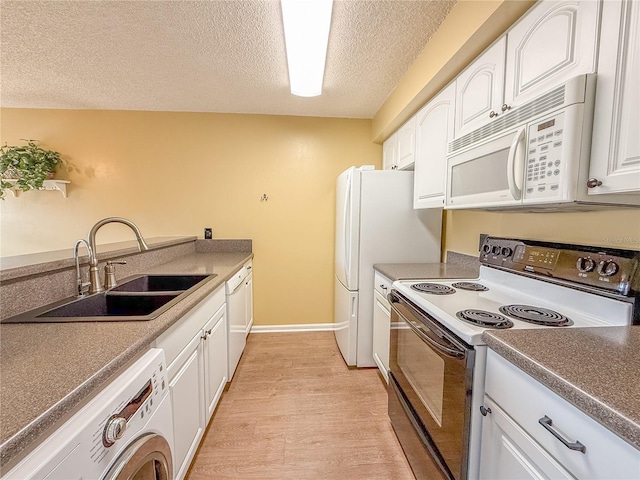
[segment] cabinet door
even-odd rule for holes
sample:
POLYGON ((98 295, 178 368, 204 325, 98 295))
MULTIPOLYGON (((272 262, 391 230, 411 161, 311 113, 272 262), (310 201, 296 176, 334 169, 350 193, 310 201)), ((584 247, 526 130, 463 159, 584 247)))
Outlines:
POLYGON ((388 384, 389 357, 390 337, 390 307, 388 301, 375 290, 373 300, 374 304, 373 309, 373 354, 374 360, 388 384))
POLYGON ((574 478, 531 438, 509 417, 485 395, 484 406, 491 411, 482 419, 482 434, 480 468, 480 478, 488 480, 516 480, 549 478, 556 479, 570 479, 574 478))
POLYGON ((208 423, 217 405, 227 381, 227 340, 226 307, 223 305, 214 315, 204 327, 203 342, 203 346, 205 385, 206 423, 208 423))
POLYGON ((246 312, 245 316, 246 320, 246 336, 250 333, 251 328, 253 324, 253 295, 252 278, 252 274, 248 274, 250 275, 245 279, 245 287, 244 287, 246 291, 245 295, 246 305, 246 312))
MULTIPOLYGON (((505 103, 510 106, 518 106, 580 74, 596 72, 600 2, 592 0, 581 1, 573 0, 539 2, 520 19, 507 34, 505 103)), ((616 34, 612 31, 605 31, 605 35, 616 34)))
POLYGON ((460 137, 491 122, 499 113, 503 104, 505 56, 506 40, 504 36, 481 55, 456 78, 455 114, 455 139, 460 137))
POLYGON ((387 139, 383 144, 383 170, 390 170, 397 169, 397 131, 387 139))
POLYGON ((202 351, 200 333, 199 333, 168 368, 168 373, 170 380, 170 390, 173 412, 174 436, 174 475, 177 480, 184 478, 204 431, 204 396, 202 351))
POLYGON ((589 194, 598 194, 640 191, 640 108, 640 90, 638 86, 640 82, 640 3, 636 1, 612 1, 604 2, 603 11, 601 45, 600 49, 590 169, 590 177, 602 182, 601 186, 589 189, 589 194))
POLYGON ((414 164, 415 160, 414 156, 415 150, 415 138, 416 116, 414 116, 404 124, 397 132, 397 149, 398 153, 397 157, 397 168, 401 170, 408 169, 414 164))
POLYGON ((445 195, 447 156, 447 145, 453 139, 454 119, 455 84, 451 84, 442 91, 418 112, 417 116, 416 139, 416 150, 414 172, 414 208, 440 208, 444 206, 445 195))

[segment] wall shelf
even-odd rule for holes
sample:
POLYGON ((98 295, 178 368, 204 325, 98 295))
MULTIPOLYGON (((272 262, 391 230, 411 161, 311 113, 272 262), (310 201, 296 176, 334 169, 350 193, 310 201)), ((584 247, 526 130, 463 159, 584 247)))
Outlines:
MULTIPOLYGON (((64 198, 67 198, 67 185, 71 181, 63 180, 51 179, 49 180, 44 180, 43 185, 39 190, 43 190, 54 191, 56 190, 61 192, 64 198)), ((9 182, 13 182, 14 186, 9 189, 16 198, 22 191, 15 184, 16 180, 6 179, 2 181, 9 182)))

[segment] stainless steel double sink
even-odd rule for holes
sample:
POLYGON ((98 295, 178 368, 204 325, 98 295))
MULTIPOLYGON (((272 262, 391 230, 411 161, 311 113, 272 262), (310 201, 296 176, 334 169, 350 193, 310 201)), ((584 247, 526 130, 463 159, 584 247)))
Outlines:
POLYGON ((144 321, 154 319, 205 283, 218 275, 139 275, 126 278, 117 286, 107 291, 84 297, 67 299, 2 320, 1 323, 46 323, 100 321, 144 321))

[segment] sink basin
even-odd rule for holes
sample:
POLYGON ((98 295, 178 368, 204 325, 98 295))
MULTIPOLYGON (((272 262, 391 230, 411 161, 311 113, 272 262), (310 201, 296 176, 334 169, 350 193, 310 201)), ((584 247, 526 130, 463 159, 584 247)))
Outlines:
POLYGON ((112 292, 178 292, 187 290, 202 281, 210 277, 215 277, 216 275, 209 276, 205 275, 142 275, 119 285, 110 290, 112 292))
POLYGON ((48 311, 37 316, 37 318, 60 317, 93 317, 116 316, 147 316, 177 297, 177 295, 128 295, 124 296, 120 295, 105 294, 103 293, 75 301, 48 311))
POLYGON ((216 275, 143 275, 124 279, 122 284, 108 291, 81 298, 72 298, 60 301, 1 321, 0 323, 43 323, 76 322, 115 321, 144 321, 154 319, 180 301, 216 275))

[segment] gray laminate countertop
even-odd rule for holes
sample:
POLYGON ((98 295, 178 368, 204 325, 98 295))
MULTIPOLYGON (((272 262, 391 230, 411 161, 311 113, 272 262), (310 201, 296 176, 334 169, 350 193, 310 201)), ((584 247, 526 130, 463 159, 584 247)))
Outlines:
POLYGON ((83 402, 147 350, 154 340, 238 270, 254 255, 249 252, 234 253, 194 253, 139 273, 188 274, 213 274, 217 275, 154 320, 149 321, 30 324, 0 324, 0 465, 5 465, 35 441, 68 418, 83 402))
POLYGON ((404 263, 400 264, 374 264, 373 268, 389 279, 393 281, 404 279, 426 279, 449 278, 459 278, 474 279, 478 278, 479 268, 474 266, 446 263, 404 263))
POLYGON ((624 327, 600 327, 556 329, 509 330, 485 332, 483 338, 489 347, 578 408, 640 450, 640 326, 624 327))

